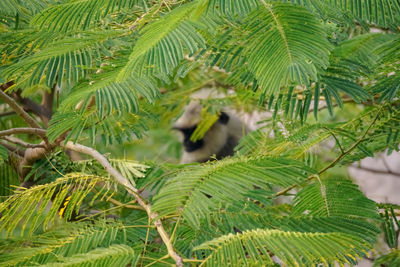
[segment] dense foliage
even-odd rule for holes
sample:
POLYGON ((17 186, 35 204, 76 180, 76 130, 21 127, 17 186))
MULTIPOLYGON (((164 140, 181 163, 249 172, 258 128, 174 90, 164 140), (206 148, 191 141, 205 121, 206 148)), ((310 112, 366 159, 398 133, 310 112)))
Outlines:
POLYGON ((346 167, 367 157, 400 150, 400 0, 294 0, 290 1, 232 0, 1 0, 0 5, 0 100, 0 266, 7 266, 171 266, 271 266, 276 265, 299 266, 356 264, 360 258, 369 258, 377 265, 396 266, 400 263, 398 206, 388 203, 376 203, 366 197, 346 174, 346 167), (171 121, 178 116, 194 91, 205 87, 224 92, 225 97, 203 100, 204 112, 202 127, 196 133, 202 136, 222 107, 231 106, 246 112, 270 112, 271 116, 261 121, 260 128, 243 138, 233 157, 201 164, 179 165, 180 143, 170 129, 171 121), (390 249, 384 252, 374 249, 380 234, 390 249))

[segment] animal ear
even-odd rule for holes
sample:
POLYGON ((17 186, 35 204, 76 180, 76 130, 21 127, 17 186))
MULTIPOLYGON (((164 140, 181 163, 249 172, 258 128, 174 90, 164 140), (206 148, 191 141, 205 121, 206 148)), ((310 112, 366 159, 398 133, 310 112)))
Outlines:
POLYGON ((228 123, 230 118, 228 114, 224 112, 221 112, 219 119, 219 122, 223 124, 227 124, 228 123))

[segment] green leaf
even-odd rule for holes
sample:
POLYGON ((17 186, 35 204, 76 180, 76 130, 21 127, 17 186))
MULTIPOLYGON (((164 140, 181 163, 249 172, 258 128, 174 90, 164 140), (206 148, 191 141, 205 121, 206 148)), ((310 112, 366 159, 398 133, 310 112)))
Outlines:
POLYGON ((293 83, 307 85, 310 80, 317 81, 317 72, 328 66, 328 58, 331 47, 326 37, 326 34, 320 22, 310 13, 305 8, 289 4, 265 4, 264 6, 251 13, 247 22, 247 29, 250 33, 247 38, 248 42, 246 49, 248 56, 249 69, 255 76, 264 95, 277 94, 282 87, 285 87, 293 83))
POLYGON ((117 245, 112 245, 106 248, 98 248, 87 253, 74 255, 70 257, 64 258, 60 258, 59 262, 55 263, 47 264, 44 266, 55 267, 67 266, 76 267, 85 266, 92 267, 96 267, 105 266, 103 267, 112 266, 125 266, 133 260, 135 253, 133 249, 126 245, 119 245, 115 244, 117 245))
POLYGON ((137 72, 140 73, 154 69, 163 74, 169 74, 178 64, 184 57, 185 51, 184 46, 191 55, 200 47, 204 47, 204 40, 189 21, 193 13, 199 5, 197 1, 193 2, 187 3, 178 8, 174 9, 158 20, 148 25, 141 31, 141 35, 134 47, 128 62, 119 74, 117 81, 123 81, 133 73, 137 72))
POLYGON ((375 203, 367 198, 358 188, 358 186, 354 184, 349 180, 341 178, 327 178, 329 179, 318 180, 302 189, 296 196, 294 200, 294 206, 292 212, 292 216, 298 216, 303 214, 307 214, 310 216, 339 216, 350 218, 379 219, 377 212, 375 203))
POLYGON ((107 15, 116 11, 126 8, 132 8, 139 0, 79 0, 77 1, 71 1, 64 3, 53 5, 44 10, 33 18, 31 24, 38 27, 43 30, 52 31, 60 31, 64 32, 74 30, 84 30, 92 26, 107 15))
POLYGON ((345 234, 339 233, 311 233, 285 232, 277 230, 270 230, 256 229, 258 230, 246 231, 237 235, 229 234, 204 243, 196 247, 195 250, 202 250, 211 251, 205 259, 202 265, 211 266, 247 266, 253 264, 260 264, 273 265, 273 261, 269 253, 276 255, 286 266, 312 266, 320 263, 325 265, 339 263, 343 264, 348 263, 350 258, 356 262, 356 257, 361 257, 365 255, 370 246, 360 238, 345 234))
POLYGON ((166 184, 154 198, 154 202, 153 209, 158 212, 160 216, 166 216, 176 214, 182 214, 185 219, 194 227, 198 227, 200 219, 208 214, 212 210, 217 209, 218 203, 242 199, 255 185, 264 188, 272 184, 285 187, 305 181, 314 171, 298 161, 280 158, 262 158, 256 159, 232 158, 213 163, 196 166, 192 166, 175 177, 167 181, 166 184))
POLYGON ((77 212, 84 198, 89 194, 96 184, 100 182, 104 183, 104 190, 92 197, 92 201, 103 196, 108 193, 107 185, 111 180, 105 177, 95 176, 76 173, 74 174, 69 174, 50 183, 35 186, 28 189, 20 189, 14 192, 14 194, 0 204, 0 211, 3 215, 0 219, 0 231, 4 230, 7 235, 12 235, 14 230, 21 224, 21 233, 27 231, 30 236, 33 232, 41 226, 45 229, 59 216, 67 219, 71 218, 73 212, 77 212), (45 214, 44 209, 49 209, 45 214), (78 187, 80 190, 73 190, 78 187))

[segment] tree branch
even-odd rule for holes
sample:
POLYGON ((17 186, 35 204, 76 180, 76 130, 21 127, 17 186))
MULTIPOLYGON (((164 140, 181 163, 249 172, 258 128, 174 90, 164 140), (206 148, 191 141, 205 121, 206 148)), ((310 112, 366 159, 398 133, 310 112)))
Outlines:
POLYGON ((0 137, 7 136, 14 134, 33 134, 38 136, 42 138, 43 140, 46 136, 46 132, 44 129, 32 128, 13 128, 11 129, 0 131, 0 137))
POLYGON ((14 111, 8 111, 6 112, 0 113, 0 117, 3 117, 15 114, 17 113, 14 111))
MULTIPOLYGON (((10 94, 14 100, 20 104, 25 111, 30 111, 36 115, 40 117, 40 118, 46 127, 51 118, 53 113, 53 107, 54 97, 56 89, 56 84, 51 88, 50 92, 44 90, 42 94, 42 102, 43 103, 39 104, 29 98, 22 97, 22 89, 15 90, 17 91, 10 92, 10 94)), ((3 91, 10 87, 14 85, 14 81, 9 82, 1 86, 2 91, 3 91)))
MULTIPOLYGON (((148 215, 151 220, 153 220, 158 217, 157 213, 151 211, 150 205, 145 203, 143 199, 140 195, 138 190, 120 173, 110 164, 106 157, 105 157, 96 150, 95 149, 78 144, 69 141, 64 147, 71 150, 85 154, 91 156, 99 162, 104 168, 107 172, 115 178, 118 183, 125 187, 130 194, 134 196, 139 205, 144 208, 148 215)), ((164 228, 162 223, 160 219, 154 220, 154 224, 160 236, 167 248, 169 256, 174 260, 177 266, 183 266, 183 262, 181 257, 176 253, 170 238, 164 228)))
POLYGON ((36 148, 40 147, 44 148, 44 145, 42 144, 34 144, 28 143, 18 138, 11 136, 2 136, 4 137, 0 137, 1 138, 11 143, 12 143, 28 148, 36 148))
POLYGON ((14 153, 19 156, 22 157, 24 157, 25 152, 21 149, 15 146, 9 144, 3 141, 0 141, 0 145, 4 146, 8 151, 9 149, 9 152, 14 153))
POLYGON ((356 166, 352 165, 351 168, 355 168, 357 169, 366 171, 379 174, 390 175, 400 177, 400 173, 394 172, 390 170, 381 170, 373 169, 368 167, 360 166, 356 166))
POLYGON ((5 102, 29 125, 34 128, 42 128, 33 118, 16 103, 15 100, 10 97, 5 93, 2 91, 4 90, 0 90, 0 98, 5 102))
POLYGON ((41 119, 45 125, 47 125, 51 118, 53 114, 53 107, 54 97, 56 89, 57 84, 54 84, 49 93, 48 91, 43 91, 42 97, 41 110, 41 116, 40 114, 41 119))

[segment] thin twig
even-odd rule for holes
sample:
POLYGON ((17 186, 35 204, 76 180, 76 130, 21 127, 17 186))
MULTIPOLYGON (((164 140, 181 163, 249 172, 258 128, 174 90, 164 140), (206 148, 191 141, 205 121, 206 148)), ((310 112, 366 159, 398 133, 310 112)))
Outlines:
POLYGON ((28 148, 37 148, 39 147, 44 148, 44 145, 42 144, 34 144, 28 143, 18 138, 11 136, 3 136, 1 138, 11 143, 12 143, 28 148))
POLYGON ((177 219, 175 226, 171 235, 171 239, 174 245, 175 239, 175 237, 176 231, 180 222, 181 218, 182 217, 178 217, 178 221, 177 219))
POLYGON ((339 141, 333 131, 331 131, 328 127, 324 127, 324 129, 325 129, 332 135, 336 142, 339 147, 340 150, 342 154, 343 152, 344 154, 344 151, 339 141))
MULTIPOLYGON (((150 228, 148 228, 146 232, 145 243, 144 241, 144 246, 143 250, 141 254, 142 254, 141 258, 141 262, 140 266, 143 266, 143 258, 145 257, 148 243, 150 231, 150 228)), ((148 219, 148 224, 152 223, 151 222, 150 216, 148 219)), ((168 254, 162 258, 161 259, 169 257, 168 256, 168 254)))
POLYGON ((390 171, 389 169, 388 171, 382 170, 372 169, 372 168, 361 166, 354 166, 354 165, 349 167, 354 168, 366 171, 379 174, 389 175, 396 176, 400 177, 400 173, 390 171))
POLYGON ((381 158, 383 162, 383 163, 386 168, 388 172, 394 174, 394 173, 391 169, 389 165, 386 160, 385 156, 383 154, 381 158))
POLYGON ((380 114, 381 110, 380 109, 374 119, 362 135, 358 140, 357 142, 356 142, 348 149, 343 153, 340 154, 337 158, 324 168, 320 171, 319 170, 318 175, 320 175, 330 168, 331 168, 337 164, 341 159, 355 149, 360 143, 364 141, 365 136, 366 136, 373 125, 374 125, 380 114))
POLYGON ((25 153, 26 152, 19 148, 17 148, 17 147, 3 141, 0 141, 0 144, 6 148, 10 152, 21 157, 24 157, 25 153))
POLYGON ((9 111, 1 113, 0 112, 0 117, 1 117, 12 115, 17 113, 14 111, 9 111))
POLYGON ((0 98, 10 106, 25 122, 29 125, 34 128, 42 128, 36 121, 36 120, 32 117, 17 104, 15 100, 10 97, 2 90, 0 90, 0 98))
POLYGON ((155 221, 153 222, 156 227, 158 232, 160 236, 167 248, 169 256, 174 260, 177 266, 183 266, 182 258, 176 253, 169 236, 167 232, 166 232, 160 219, 159 219, 155 220, 158 217, 157 213, 151 211, 151 206, 144 201, 139 192, 121 173, 112 166, 106 157, 105 157, 96 150, 92 148, 88 147, 69 141, 66 145, 64 145, 65 148, 91 156, 99 162, 110 175, 114 177, 117 182, 126 188, 126 189, 136 200, 139 205, 142 206, 147 213, 150 219, 155 221))
MULTIPOLYGON (((167 255, 164 256, 158 259, 156 259, 150 263, 144 266, 145 267, 149 267, 153 265, 158 262, 163 262, 161 261, 169 257, 168 253, 167 255)), ((142 259, 144 258, 146 257, 142 257, 142 259)))
POLYGON ((136 205, 132 205, 128 203, 125 204, 118 201, 112 198, 107 198, 106 200, 109 202, 113 203, 113 204, 118 206, 121 207, 127 208, 130 209, 142 210, 144 209, 140 206, 136 205))
MULTIPOLYGON (((318 177, 323 173, 329 169, 333 167, 345 156, 354 150, 361 142, 365 141, 365 137, 368 133, 371 128, 375 123, 379 116, 381 112, 381 110, 380 109, 374 119, 362 135, 358 140, 358 141, 353 144, 350 148, 340 154, 338 157, 325 167, 316 174, 314 174, 308 177, 306 181, 308 181, 318 177)), ((274 196, 275 197, 282 195, 286 193, 297 186, 297 184, 288 187, 276 193, 274 196)))
POLYGON ((14 134, 33 134, 38 136, 42 138, 45 138, 46 134, 46 130, 37 128, 13 128, 11 129, 0 131, 0 137, 13 135, 14 134))

